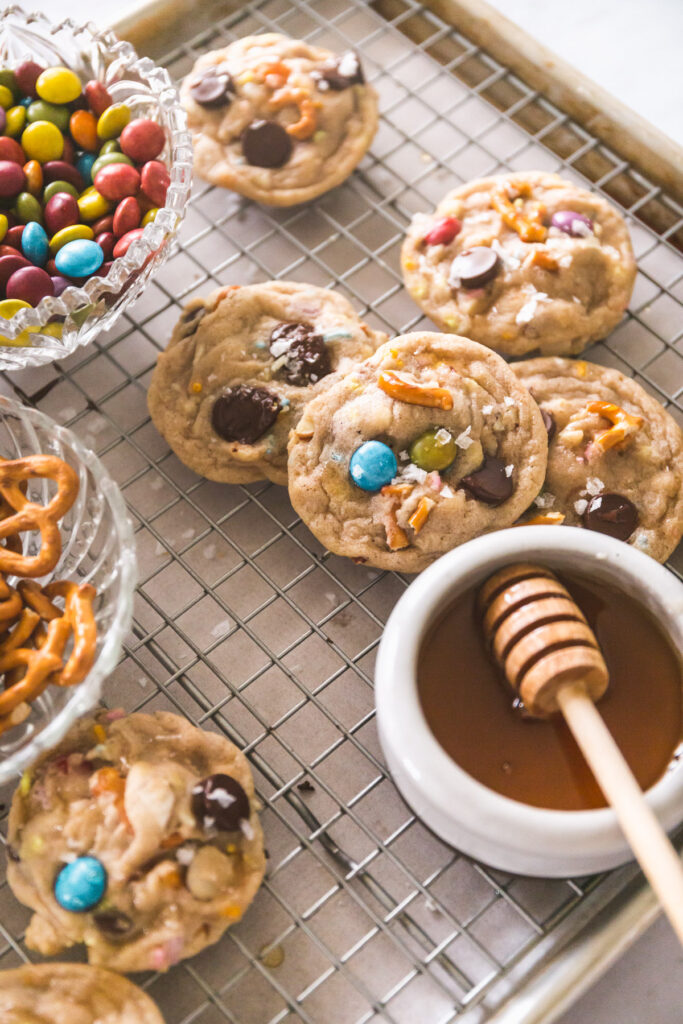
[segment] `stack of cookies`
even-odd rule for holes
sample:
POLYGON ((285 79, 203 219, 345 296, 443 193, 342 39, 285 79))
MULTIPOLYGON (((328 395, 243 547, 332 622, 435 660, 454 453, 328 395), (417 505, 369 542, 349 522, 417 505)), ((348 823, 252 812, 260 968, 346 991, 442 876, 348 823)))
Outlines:
MULTIPOLYGON (((455 545, 493 530, 533 523, 580 526, 629 542, 660 561, 668 558, 683 534, 683 433, 670 415, 636 383, 619 372, 570 358, 617 326, 630 299, 636 268, 626 223, 608 202, 551 173, 519 172, 470 182, 447 195, 432 214, 415 215, 402 248, 402 267, 407 291, 440 329, 391 339, 366 325, 341 295, 312 285, 278 281, 222 289, 187 304, 150 382, 149 407, 155 425, 181 460, 201 476, 231 484, 266 479, 287 486, 295 511, 329 551, 378 567, 416 573, 455 545), (510 364, 505 357, 541 356, 510 364)), ((346 177, 364 154, 376 128, 376 98, 354 53, 338 56, 281 36, 263 34, 202 57, 182 88, 195 143, 195 167, 201 176, 268 204, 285 205, 320 194, 346 177)))

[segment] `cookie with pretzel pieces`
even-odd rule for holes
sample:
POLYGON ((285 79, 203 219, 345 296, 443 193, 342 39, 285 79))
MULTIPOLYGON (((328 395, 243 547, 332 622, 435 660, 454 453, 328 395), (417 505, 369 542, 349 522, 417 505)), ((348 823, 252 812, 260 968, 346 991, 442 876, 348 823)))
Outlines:
POLYGON ((352 50, 339 56, 326 49, 272 32, 240 39, 225 48, 201 55, 181 86, 181 96, 193 138, 195 172, 203 179, 268 205, 287 206, 311 200, 344 181, 363 157, 378 128, 377 94, 366 82, 358 56, 352 50))
POLYGON ((433 213, 414 216, 402 248, 402 268, 406 288, 423 311, 444 331, 465 335, 506 355, 521 356, 536 350, 545 355, 579 354, 587 345, 606 336, 618 324, 628 304, 634 284, 636 267, 627 225, 619 212, 601 197, 555 175, 537 171, 523 171, 474 181, 449 192, 433 213))
POLYGON ((162 1017, 151 998, 136 985, 122 976, 100 968, 74 963, 46 963, 42 964, 27 964, 14 969, 0 972, 0 1020, 5 1024, 106 1024, 164 1024, 162 1017))
POLYGON ((586 527, 626 541, 661 562, 673 552, 683 535, 683 432, 671 415, 634 380, 613 369, 581 361, 558 358, 539 358, 515 363, 510 369, 538 402, 548 431, 549 447, 547 474, 544 487, 524 520, 586 527))
POLYGON ((265 858, 251 771, 242 752, 222 735, 201 730, 173 713, 130 714, 103 711, 79 721, 56 748, 46 753, 24 777, 13 797, 8 828, 9 859, 7 880, 16 898, 35 911, 24 938, 28 947, 48 956, 85 942, 90 963, 125 972, 166 969, 217 941, 229 925, 240 919, 257 892, 265 871, 265 858))
POLYGON ((417 573, 444 552, 480 534, 511 525, 529 505, 543 484, 547 453, 547 436, 538 408, 502 358, 481 345, 464 338, 426 332, 404 335, 381 346, 375 354, 309 402, 290 438, 288 467, 290 499, 304 522, 329 550, 380 568, 417 573))

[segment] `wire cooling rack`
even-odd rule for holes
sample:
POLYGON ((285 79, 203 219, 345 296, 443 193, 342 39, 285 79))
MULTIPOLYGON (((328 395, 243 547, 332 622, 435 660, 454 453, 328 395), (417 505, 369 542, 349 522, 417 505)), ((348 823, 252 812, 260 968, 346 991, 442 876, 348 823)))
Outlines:
MULTIPOLYGON (((247 34, 275 30, 338 50, 356 46, 381 97, 382 127, 360 169, 342 186, 302 209, 267 209, 197 181, 177 250, 117 327, 63 363, 9 375, 1 385, 73 429, 99 455, 122 488, 136 525, 140 577, 132 635, 105 692, 109 705, 178 711, 209 730, 220 730, 245 749, 255 774, 269 856, 267 879, 247 916, 216 945, 162 977, 142 978, 170 1024, 274 1024, 283 1020, 319 1024, 484 1022, 501 1006, 510 1007, 523 980, 548 961, 636 876, 634 867, 589 879, 543 880, 514 877, 476 864, 439 841, 413 816, 386 775, 375 729, 372 688, 373 660, 384 622, 409 580, 341 560, 322 549, 294 515, 284 488, 264 483, 230 487, 198 479, 173 456, 148 419, 145 394, 156 356, 166 343, 182 302, 221 284, 258 282, 273 277, 304 281, 341 290, 371 324, 395 334, 428 325, 401 286, 398 251, 407 221, 418 210, 429 210, 449 188, 474 176, 523 167, 556 170, 585 187, 588 180, 626 207, 640 269, 629 314, 608 339, 589 350, 589 359, 632 373, 681 420, 683 259, 674 247, 681 235, 681 209, 576 124, 417 2, 401 0, 365 4, 358 0, 270 0, 249 3, 167 56, 166 64, 179 80, 199 53, 247 34)), ((28 917, 3 884, 0 890, 0 969, 27 957, 22 938, 28 917)))

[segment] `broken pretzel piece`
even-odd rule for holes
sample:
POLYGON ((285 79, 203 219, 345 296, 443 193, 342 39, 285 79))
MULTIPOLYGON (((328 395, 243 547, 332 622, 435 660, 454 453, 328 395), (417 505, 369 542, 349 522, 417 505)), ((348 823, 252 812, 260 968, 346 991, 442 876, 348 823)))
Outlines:
POLYGON ((537 266, 542 269, 546 270, 550 272, 555 272, 559 270, 559 264, 556 258, 550 252, 547 248, 535 248, 531 254, 530 263, 531 266, 537 266))
POLYGON ((544 205, 537 201, 529 202, 525 213, 523 209, 522 200, 531 196, 531 187, 527 182, 512 186, 517 193, 518 199, 511 200, 505 185, 499 187, 493 191, 491 201, 494 208, 501 216, 506 225, 516 231, 522 241, 527 242, 544 242, 547 236, 547 229, 542 222, 545 211, 544 205))
POLYGON ((433 499, 424 496, 421 497, 415 510, 408 520, 410 526, 412 527, 416 534, 420 532, 427 520, 432 509, 436 503, 433 499))
POLYGON ((603 452, 617 446, 621 446, 631 438, 640 428, 644 421, 643 417, 630 414, 616 404, 602 401, 590 402, 587 408, 590 413, 597 413, 607 419, 612 423, 611 427, 597 435, 594 442, 603 452))
POLYGON ((379 373, 378 385, 381 390, 392 398, 406 403, 449 410, 453 408, 453 396, 448 389, 435 385, 422 385, 411 375, 390 370, 379 373))
POLYGON ((541 513, 529 519, 513 524, 516 526, 541 525, 561 525, 566 518, 564 513, 556 511, 554 512, 541 513))
POLYGON ((270 106, 274 111, 289 105, 296 105, 299 110, 299 120, 292 124, 286 126, 287 133, 298 140, 304 140, 310 137, 315 132, 317 124, 316 109, 319 104, 313 101, 307 90, 298 88, 281 88, 271 97, 270 106))

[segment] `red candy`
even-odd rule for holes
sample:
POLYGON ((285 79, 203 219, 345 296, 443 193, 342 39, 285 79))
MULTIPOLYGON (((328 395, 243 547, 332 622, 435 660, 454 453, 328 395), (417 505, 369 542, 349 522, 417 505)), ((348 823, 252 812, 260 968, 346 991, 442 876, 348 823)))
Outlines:
POLYGON ((26 176, 21 165, 12 161, 4 160, 0 160, 0 197, 6 198, 15 196, 24 189, 26 180, 26 176))
POLYGON ((115 236, 113 232, 103 232, 95 237, 95 241, 103 250, 105 261, 111 260, 116 242, 115 236))
POLYGON ((12 251, 9 255, 0 255, 0 288, 4 289, 11 276, 17 271, 22 268, 27 268, 31 267, 31 262, 16 252, 12 251))
POLYGON ((6 295, 8 299, 19 299, 27 302, 33 306, 37 305, 43 298, 54 294, 54 286, 49 274, 37 266, 27 266, 16 270, 10 277, 6 286, 6 295))
POLYGON ((60 192, 51 197, 45 207, 43 212, 45 228, 50 236, 54 235, 59 230, 72 225, 78 224, 80 219, 79 210, 76 199, 68 193, 60 192))
POLYGON ((39 76, 45 69, 35 62, 28 60, 19 65, 14 72, 16 82, 23 93, 36 99, 38 98, 38 94, 36 90, 36 83, 39 76))
POLYGON ((91 225, 94 236, 105 232, 109 232, 113 231, 113 215, 109 214, 99 219, 91 225))
POLYGON ((95 188, 105 199, 116 202, 128 197, 133 197, 140 187, 141 175, 134 167, 124 163, 112 163, 99 170, 94 179, 95 188))
POLYGON ((152 160, 160 154, 164 147, 165 141, 165 133, 160 125, 149 119, 140 118, 132 121, 124 128, 120 136, 119 141, 122 152, 136 162, 141 163, 152 160))
POLYGON ((115 236, 120 237, 139 226, 142 215, 139 203, 136 198, 131 196, 122 200, 117 207, 113 215, 111 228, 102 228, 103 231, 112 230, 115 236))
POLYGON ((62 161, 70 164, 74 164, 76 159, 76 151, 72 140, 67 136, 63 134, 63 151, 61 159, 62 161))
POLYGON ((91 80, 86 85, 84 89, 85 98, 93 113, 98 117, 110 106, 112 105, 113 101, 105 86, 100 82, 96 80, 91 80))
POLYGON ((147 162, 143 167, 141 173, 141 187, 146 196, 153 201, 154 205, 161 208, 165 202, 167 190, 170 184, 170 177, 167 169, 165 165, 159 161, 153 160, 147 162))
POLYGON ((23 165, 26 161, 26 156, 22 148, 16 140, 8 136, 0 136, 0 161, 11 161, 23 165))
POLYGON ((8 230, 3 240, 5 244, 10 246, 14 249, 19 250, 21 247, 21 241, 24 225, 16 225, 8 230))
POLYGON ((43 171, 44 181, 47 185, 53 181, 65 181, 73 186, 80 194, 85 188, 85 183, 82 176, 79 172, 76 167, 63 160, 47 161, 43 166, 43 171))
POLYGON ((462 225, 460 221, 454 217, 445 217, 435 223, 428 233, 424 236, 423 241, 425 245, 449 244, 460 233, 462 225))
POLYGON ((132 243, 142 236, 144 229, 142 228, 138 228, 128 232, 119 239, 113 249, 113 255, 115 259, 117 259, 125 254, 132 243))

